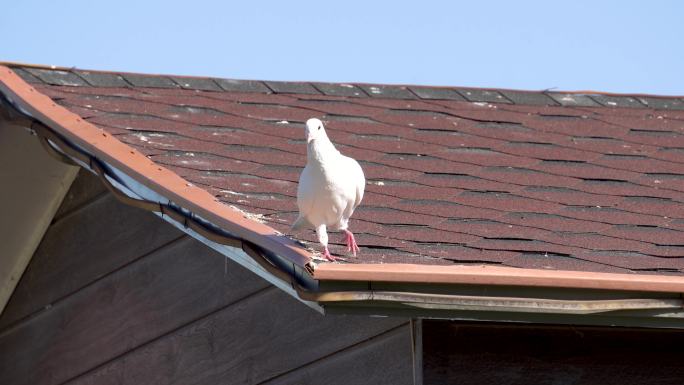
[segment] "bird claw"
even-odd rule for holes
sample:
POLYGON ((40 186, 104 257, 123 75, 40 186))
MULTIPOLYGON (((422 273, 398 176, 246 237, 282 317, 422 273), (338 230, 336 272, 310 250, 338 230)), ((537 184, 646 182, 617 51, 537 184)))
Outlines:
POLYGON ((355 240, 355 238, 353 234, 348 230, 344 230, 345 232, 345 241, 347 246, 347 250, 348 252, 352 252, 354 257, 356 257, 358 251, 360 251, 360 250, 355 240))
POLYGON ((323 256, 329 261, 334 262, 338 259, 337 258, 331 255, 327 247, 325 247, 324 250, 323 256))

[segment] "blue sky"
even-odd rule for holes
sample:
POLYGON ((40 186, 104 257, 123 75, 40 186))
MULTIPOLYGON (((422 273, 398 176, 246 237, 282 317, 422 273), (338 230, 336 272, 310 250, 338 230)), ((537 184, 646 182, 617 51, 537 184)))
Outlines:
POLYGON ((611 92, 684 95, 684 1, 574 1, 570 2, 536 1, 375 1, 240 1, 41 1, 25 0, 5 2, 0 13, 0 60, 36 63, 95 69, 269 80, 299 80, 444 85, 525 89, 597 90, 611 92))

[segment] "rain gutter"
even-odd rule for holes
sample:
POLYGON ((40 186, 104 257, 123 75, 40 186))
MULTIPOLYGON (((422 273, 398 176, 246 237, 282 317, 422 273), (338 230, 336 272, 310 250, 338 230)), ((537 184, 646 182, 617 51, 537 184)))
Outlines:
POLYGON ((556 288, 572 288, 626 291, 684 293, 684 277, 659 275, 607 273, 529 269, 485 265, 477 266, 457 266, 398 264, 322 264, 315 269, 314 278, 320 281, 402 282, 411 283, 501 285, 556 288))

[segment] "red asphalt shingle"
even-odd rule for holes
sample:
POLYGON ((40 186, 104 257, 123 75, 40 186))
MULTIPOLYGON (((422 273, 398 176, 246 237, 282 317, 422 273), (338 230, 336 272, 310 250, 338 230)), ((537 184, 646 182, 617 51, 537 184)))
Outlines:
MULTIPOLYGON (((480 263, 529 268, 613 272, 650 272, 684 275, 684 112, 678 99, 580 95, 567 99, 564 94, 412 87, 237 81, 143 76, 74 71, 27 70, 23 76, 40 92, 227 203, 258 215, 273 228, 308 242, 316 242, 313 232, 290 233, 289 226, 296 216, 297 178, 306 161, 302 122, 317 116, 327 123, 328 134, 342 152, 359 160, 368 178, 367 195, 350 223, 362 250, 358 257, 346 257, 349 263, 423 263, 427 264, 480 263), (117 87, 92 86, 111 83, 117 87)), ((332 236, 330 240, 340 246, 342 237, 332 236)), ((342 247, 333 245, 332 253, 342 253, 342 247)))

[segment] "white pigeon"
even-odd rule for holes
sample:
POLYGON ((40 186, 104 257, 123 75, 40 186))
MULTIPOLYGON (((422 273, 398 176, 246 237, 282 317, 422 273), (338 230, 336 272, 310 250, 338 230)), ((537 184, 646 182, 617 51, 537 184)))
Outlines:
POLYGON ((299 216, 292 226, 293 230, 304 228, 314 228, 318 238, 324 249, 324 256, 331 261, 337 260, 329 253, 327 229, 344 231, 347 248, 355 256, 359 249, 354 236, 348 229, 348 222, 356 207, 360 204, 363 197, 365 185, 365 177, 362 169, 357 161, 340 153, 328 138, 323 123, 318 119, 312 118, 306 121, 307 163, 300 176, 297 194, 297 203, 299 210, 299 216))

